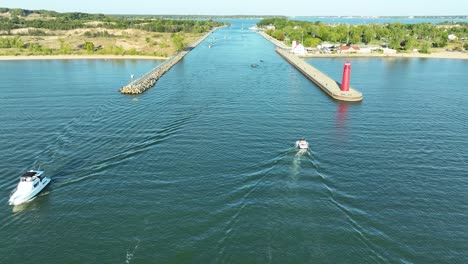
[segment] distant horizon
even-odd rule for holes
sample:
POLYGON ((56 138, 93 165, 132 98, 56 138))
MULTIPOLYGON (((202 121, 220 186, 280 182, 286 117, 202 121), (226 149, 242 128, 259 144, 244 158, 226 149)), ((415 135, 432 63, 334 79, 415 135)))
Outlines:
POLYGON ((48 9, 42 8, 38 9, 32 8, 12 7, 0 6, 0 8, 19 9, 35 11, 41 10, 54 11, 60 13, 77 13, 100 14, 114 16, 120 16, 118 15, 127 16, 196 16, 219 17, 280 17, 322 17, 345 18, 368 18, 403 17, 407 18, 442 17, 440 18, 449 17, 460 17, 468 19, 468 15, 407 15, 294 15, 272 14, 207 14, 189 14, 163 13, 159 14, 141 13, 104 13, 96 12, 74 11, 60 11, 52 9, 48 9))
POLYGON ((275 4, 271 1, 264 0, 250 1, 245 0, 227 1, 221 4, 214 0, 203 0, 195 1, 183 0, 167 2, 163 4, 141 0, 126 1, 122 0, 116 0, 111 3, 92 0, 85 0, 73 2, 66 2, 55 0, 21 0, 3 0, 0 6, 7 8, 18 8, 32 10, 50 10, 60 12, 79 12, 95 14, 120 15, 184 15, 217 16, 276 16, 299 17, 318 17, 322 16, 329 17, 388 17, 393 16, 398 17, 451 16, 468 17, 468 2, 456 0, 446 0, 442 3, 438 2, 429 2, 422 0, 416 0, 408 1, 404 0, 384 1, 354 0, 352 1, 336 0, 331 4, 314 3, 306 0, 297 0, 289 4, 275 4))

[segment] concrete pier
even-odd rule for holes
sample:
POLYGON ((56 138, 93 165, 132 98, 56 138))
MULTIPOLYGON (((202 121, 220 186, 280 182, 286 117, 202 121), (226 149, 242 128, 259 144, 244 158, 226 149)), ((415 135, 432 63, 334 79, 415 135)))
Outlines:
POLYGON ((289 47, 281 41, 278 40, 270 36, 264 32, 263 31, 259 31, 258 34, 259 34, 276 46, 279 48, 285 49, 289 49, 292 47, 289 47))
POLYGON ((348 91, 342 91, 339 86, 337 82, 328 76, 312 66, 306 62, 302 59, 291 53, 287 50, 277 48, 276 52, 280 55, 293 66, 301 72, 309 79, 313 82, 320 88, 333 98, 337 100, 344 101, 349 101, 354 102, 363 100, 363 94, 355 90, 350 87, 348 91))
POLYGON ((223 27, 219 27, 213 29, 207 33, 202 37, 174 55, 166 60, 166 61, 144 75, 126 85, 118 90, 123 94, 140 94, 144 92, 155 85, 157 81, 186 55, 194 48, 198 45, 204 40, 212 33, 216 30, 223 27))
POLYGON ((292 48, 287 46, 282 42, 274 38, 263 32, 258 33, 277 47, 276 52, 282 56, 288 62, 302 73, 330 96, 336 100, 345 101, 359 101, 363 100, 363 94, 349 87, 349 91, 341 91, 341 90, 337 82, 328 76, 304 61, 304 60, 288 52, 292 48))

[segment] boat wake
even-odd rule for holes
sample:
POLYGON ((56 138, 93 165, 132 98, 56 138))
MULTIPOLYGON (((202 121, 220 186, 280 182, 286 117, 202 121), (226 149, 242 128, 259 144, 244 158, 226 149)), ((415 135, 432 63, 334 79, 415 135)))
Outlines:
POLYGON ((125 262, 126 264, 130 264, 132 259, 134 258, 134 255, 139 246, 140 242, 140 240, 138 239, 136 244, 132 250, 127 250, 126 254, 126 258, 125 262))
POLYGON ((153 149, 158 145, 174 136, 181 129, 203 112, 206 108, 198 109, 188 114, 168 116, 167 120, 157 120, 148 124, 144 115, 138 115, 139 112, 143 112, 147 105, 140 102, 111 108, 118 103, 113 100, 109 101, 68 122, 50 146, 38 154, 33 167, 50 172, 60 171, 61 178, 69 178, 69 180, 61 180, 58 188, 70 184, 96 177, 124 162, 131 160, 153 149), (140 126, 144 122, 148 125, 140 126))

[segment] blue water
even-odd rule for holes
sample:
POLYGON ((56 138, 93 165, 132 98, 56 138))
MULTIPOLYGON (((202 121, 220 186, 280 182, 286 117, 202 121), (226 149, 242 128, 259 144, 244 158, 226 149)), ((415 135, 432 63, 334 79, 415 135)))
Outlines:
MULTIPOLYGON (((463 263, 467 263, 468 183, 468 116, 466 85, 467 60, 433 59, 352 59, 351 85, 365 94, 362 103, 344 104, 332 100, 274 52, 274 47, 256 33, 241 29, 242 23, 217 31, 159 80, 156 86, 138 97, 118 94, 118 88, 130 81, 130 74, 140 75, 162 62, 150 60, 86 60, 0 61, 0 161, 0 263, 463 263), (43 169, 54 181, 37 199, 26 205, 13 207, 6 202, 20 174, 29 168, 43 169), (301 137, 308 139, 312 149, 300 154, 294 148, 294 141, 301 137)), ((345 59, 308 59, 310 63, 339 81, 345 59)))

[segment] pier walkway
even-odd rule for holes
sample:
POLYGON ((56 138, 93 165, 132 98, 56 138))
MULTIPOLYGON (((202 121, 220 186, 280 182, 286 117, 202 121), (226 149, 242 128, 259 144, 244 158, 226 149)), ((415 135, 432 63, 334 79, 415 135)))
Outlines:
POLYGON ((166 60, 166 61, 142 76, 126 85, 122 87, 119 91, 123 94, 140 94, 153 87, 160 78, 176 64, 187 54, 204 40, 212 33, 216 30, 223 27, 218 27, 213 29, 207 33, 202 37, 174 55, 166 60))
POLYGON ((302 59, 290 53, 286 50, 277 48, 276 52, 313 82, 320 88, 333 98, 337 100, 344 101, 361 101, 363 98, 363 94, 349 87, 349 91, 341 91, 340 87, 337 82, 328 76, 306 62, 302 59))
POLYGON ((288 51, 292 48, 286 45, 282 42, 276 39, 261 31, 258 33, 277 47, 276 52, 280 55, 293 66, 297 69, 324 91, 331 97, 337 100, 344 101, 359 101, 363 100, 363 95, 358 91, 351 88, 347 91, 341 91, 339 84, 334 80, 328 76, 306 62, 302 59, 288 51))

